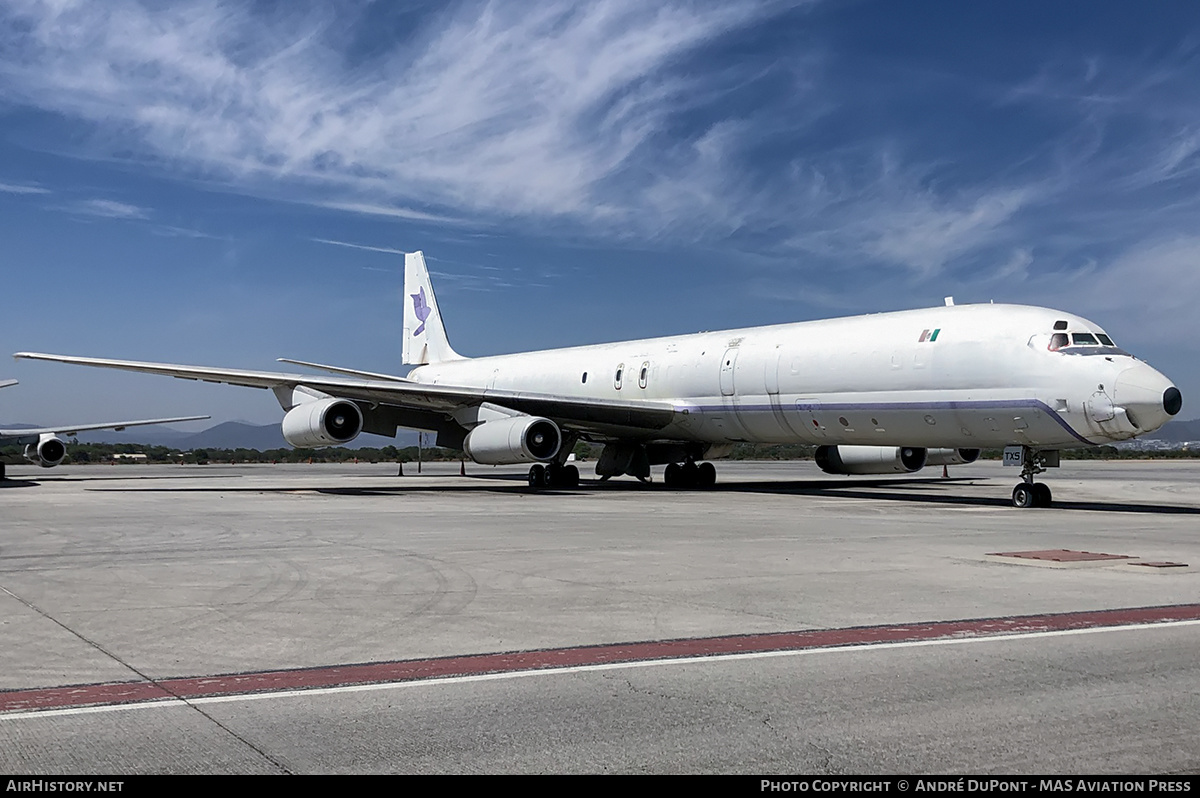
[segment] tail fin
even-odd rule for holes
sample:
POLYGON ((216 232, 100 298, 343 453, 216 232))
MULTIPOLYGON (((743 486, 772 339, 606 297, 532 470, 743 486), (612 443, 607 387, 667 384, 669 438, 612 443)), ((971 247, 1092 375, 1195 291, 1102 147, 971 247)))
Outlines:
POLYGON ((465 359, 450 347, 434 295, 423 253, 419 251, 414 253, 406 253, 405 258, 404 308, 403 363, 410 365, 432 364, 446 361, 465 359))

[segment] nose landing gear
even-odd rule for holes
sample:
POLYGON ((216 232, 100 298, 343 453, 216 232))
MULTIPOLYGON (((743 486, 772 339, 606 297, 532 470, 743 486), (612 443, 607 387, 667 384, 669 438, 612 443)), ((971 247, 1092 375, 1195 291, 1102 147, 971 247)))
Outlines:
MULTIPOLYGON (((1019 508, 1039 507, 1044 508, 1052 505, 1052 492, 1048 485, 1034 481, 1035 476, 1046 471, 1048 467, 1058 466, 1058 451, 1043 452, 1024 446, 1020 448, 1022 482, 1013 489, 1012 498, 1013 506, 1019 508)), ((1010 449, 1005 449, 1006 464, 1010 455, 1010 449)))

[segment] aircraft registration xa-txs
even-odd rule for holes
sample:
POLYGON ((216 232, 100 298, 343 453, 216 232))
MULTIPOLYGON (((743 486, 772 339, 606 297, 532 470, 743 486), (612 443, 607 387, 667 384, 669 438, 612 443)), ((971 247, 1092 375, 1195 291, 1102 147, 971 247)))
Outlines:
POLYGON ((1052 493, 1034 477, 1058 463, 1058 450, 1126 440, 1158 429, 1181 409, 1181 392, 1161 373, 1117 346, 1099 325, 1069 313, 1037 307, 995 304, 959 305, 505 355, 474 358, 460 356, 449 345, 422 253, 406 254, 403 362, 416 367, 406 377, 286 360, 333 374, 328 377, 18 352, 17 356, 272 389, 284 410, 283 435, 293 446, 310 447, 346 444, 363 431, 394 436, 397 426, 435 432, 437 445, 462 450, 474 463, 531 464, 528 481, 533 488, 577 486, 580 472, 567 458, 578 440, 604 444, 595 471, 603 479, 625 474, 649 481, 652 466, 665 465, 664 481, 670 487, 708 487, 717 479, 711 459, 739 442, 813 444, 820 468, 835 474, 911 473, 925 466, 971 462, 982 448, 1005 448, 1005 463, 1021 467, 1021 481, 1012 492, 1015 507, 1049 506, 1052 493))

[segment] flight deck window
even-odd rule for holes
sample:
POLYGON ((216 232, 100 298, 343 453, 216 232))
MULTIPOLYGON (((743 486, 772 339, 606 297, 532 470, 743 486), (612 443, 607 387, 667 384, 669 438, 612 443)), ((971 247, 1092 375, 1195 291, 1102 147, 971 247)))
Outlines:
POLYGON ((1063 320, 1055 321, 1054 330, 1058 331, 1067 329, 1068 325, 1067 321, 1063 320))
POLYGON ((1073 333, 1073 344, 1077 346, 1083 345, 1092 346, 1099 345, 1099 343, 1093 335, 1088 333, 1073 333))
POLYGON ((1105 334, 1101 333, 1096 333, 1097 337, 1103 345, 1108 346, 1115 346, 1111 338, 1105 334))
POLYGON ((1051 351, 1056 351, 1061 348, 1068 345, 1069 342, 1067 334, 1063 333, 1056 333, 1051 336, 1050 342, 1048 348, 1051 351))

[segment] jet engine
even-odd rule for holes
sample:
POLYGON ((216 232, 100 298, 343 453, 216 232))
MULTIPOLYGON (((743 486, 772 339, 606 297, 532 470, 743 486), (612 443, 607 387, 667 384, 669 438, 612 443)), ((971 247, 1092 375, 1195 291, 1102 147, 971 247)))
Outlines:
POLYGON ((65 443, 52 433, 43 433, 39 438, 37 445, 31 444, 26 446, 23 455, 26 460, 46 468, 54 467, 61 463, 66 455, 65 443))
POLYGON ((974 449, 962 448, 956 449, 932 448, 927 450, 925 465, 930 466, 960 465, 975 462, 980 455, 981 449, 974 449))
POLYGON ((563 440, 560 431, 554 422, 544 418, 528 416, 517 416, 509 418, 491 420, 474 427, 467 435, 463 444, 464 451, 475 463, 497 465, 552 461, 558 453, 563 440))
POLYGON ((289 444, 298 448, 313 448, 342 445, 352 441, 363 429, 363 415, 355 402, 331 397, 299 404, 287 412, 282 423, 282 434, 289 444))
POLYGON ((845 445, 839 446, 826 446, 819 446, 815 453, 815 460, 819 467, 827 473, 844 475, 859 474, 911 473, 919 470, 926 465, 926 449, 916 447, 892 447, 845 445))

